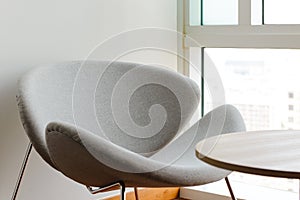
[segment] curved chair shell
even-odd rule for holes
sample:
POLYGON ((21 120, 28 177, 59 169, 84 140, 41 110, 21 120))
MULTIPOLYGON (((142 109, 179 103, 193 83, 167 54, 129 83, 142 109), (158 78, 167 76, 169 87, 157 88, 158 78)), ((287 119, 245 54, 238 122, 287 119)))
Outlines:
MULTIPOLYGON (((61 121, 77 125, 84 129, 106 138, 118 145, 133 151, 147 156, 151 155, 170 142, 174 137, 189 121, 199 102, 199 89, 193 81, 173 71, 160 68, 133 63, 100 61, 77 61, 41 66, 27 73, 19 82, 18 104, 21 117, 25 130, 38 153, 51 165, 55 167, 49 155, 45 137, 45 130, 48 123, 55 121, 61 121), (128 118, 132 118, 134 124, 144 127, 148 126, 148 132, 152 129, 161 129, 161 131, 150 137, 135 137, 120 128, 126 129, 128 118), (124 97, 118 98, 119 93, 114 91, 118 89, 127 92, 133 92, 128 102, 124 101, 124 97), (115 122, 120 115, 127 103, 130 117, 123 116, 124 122, 115 122), (111 110, 111 104, 113 99, 117 99, 115 104, 116 110, 111 110), (165 120, 164 127, 159 124, 161 120, 165 120), (130 90, 125 90, 130 87, 141 86, 130 90), (123 123, 124 127, 120 127, 118 123, 123 123), (152 105, 161 105, 163 109, 158 106, 152 105)), ((140 131, 134 134, 145 134, 140 131)))
POLYGON ((90 186, 102 186, 121 181, 127 186, 150 187, 173 186, 186 186, 206 184, 226 177, 231 172, 213 167, 198 160, 194 154, 194 148, 197 142, 206 137, 230 132, 245 131, 245 125, 239 112, 231 105, 220 106, 209 113, 181 135, 177 135, 188 124, 199 103, 199 88, 192 80, 173 71, 156 67, 132 63, 100 61, 78 61, 49 65, 37 68, 26 74, 19 82, 18 104, 23 125, 34 147, 44 160, 52 166, 70 178, 80 183, 90 186))
MULTIPOLYGON (((86 185, 100 186, 119 181, 120 180, 124 181, 126 186, 151 187, 178 186, 189 186, 207 184, 222 179, 228 175, 230 171, 217 168, 200 161, 195 157, 194 152, 195 145, 206 136, 208 126, 212 119, 212 115, 215 115, 214 119, 216 124, 221 124, 222 130, 221 134, 229 132, 243 131, 245 128, 243 120, 239 112, 232 106, 228 105, 224 105, 210 112, 174 141, 165 147, 157 154, 153 157, 148 158, 111 143, 102 138, 96 136, 92 133, 69 124, 61 122, 55 122, 48 125, 46 137, 51 157, 62 173, 76 181, 86 185), (91 153, 85 145, 91 145, 97 154, 91 153), (224 115, 225 110, 226 119, 219 115, 224 115), (169 160, 172 155, 175 159, 169 160)), ((213 126, 211 132, 217 131, 213 126)))

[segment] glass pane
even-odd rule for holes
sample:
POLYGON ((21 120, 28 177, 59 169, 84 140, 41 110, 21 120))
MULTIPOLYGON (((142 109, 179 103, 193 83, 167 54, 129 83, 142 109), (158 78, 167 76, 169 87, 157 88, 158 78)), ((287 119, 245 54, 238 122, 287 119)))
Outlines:
POLYGON ((300 14, 299 10, 300 6, 300 1, 298 0, 283 0, 285 1, 279 0, 264 0, 264 18, 265 24, 300 24, 300 14))
POLYGON ((300 50, 258 49, 228 49, 206 48, 205 55, 210 57, 219 72, 225 90, 226 102, 236 105, 241 111, 245 119, 247 126, 247 130, 282 129, 300 129, 300 81, 299 77, 300 71, 300 50))
MULTIPOLYGON (((216 68, 221 78, 225 93, 226 103, 235 105, 240 111, 245 120, 246 126, 248 131, 254 130, 287 129, 300 129, 300 81, 299 77, 300 71, 300 50, 276 49, 230 49, 206 48, 204 56, 204 76, 206 75, 205 71, 210 68, 216 68), (210 60, 214 61, 207 64, 205 60, 210 60)), ((294 179, 283 179, 260 176, 256 176, 239 173, 234 173, 231 179, 249 184, 262 186, 288 192, 290 196, 294 197, 289 199, 297 199, 297 194, 299 189, 298 180, 294 179)), ((212 107, 212 100, 209 94, 205 93, 205 112, 208 112, 212 107)), ((282 197, 272 197, 272 199, 282 199, 282 197)))
POLYGON ((203 25, 234 25, 238 24, 238 0, 202 0, 203 8, 202 7, 203 17, 203 25))
POLYGON ((251 24, 254 25, 262 25, 262 0, 252 0, 251 3, 251 24))
POLYGON ((193 26, 197 26, 201 25, 201 0, 190 0, 189 3, 189 8, 190 18, 189 16, 190 21, 190 25, 193 26))

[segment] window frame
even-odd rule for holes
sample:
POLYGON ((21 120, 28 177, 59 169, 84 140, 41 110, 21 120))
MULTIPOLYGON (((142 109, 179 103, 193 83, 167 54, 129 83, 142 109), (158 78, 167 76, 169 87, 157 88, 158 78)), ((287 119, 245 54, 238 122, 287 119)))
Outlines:
MULTIPOLYGON (((300 49, 300 24, 264 24, 263 15, 262 11, 262 25, 251 25, 251 0, 238 0, 238 25, 208 25, 190 26, 190 15, 189 11, 190 5, 190 0, 177 0, 177 10, 178 14, 177 21, 177 30, 184 35, 180 38, 178 38, 178 53, 188 59, 189 59, 189 47, 201 47, 203 51, 206 48, 266 48, 270 49, 274 48, 279 49, 300 49), (198 43, 191 42, 190 37, 198 43)), ((182 59, 178 58, 178 71, 186 75, 189 75, 189 67, 187 63, 182 61, 182 59)), ((197 0, 201 3, 201 0, 197 0)))
MULTIPOLYGON (((190 26, 190 14, 189 10, 190 6, 190 0, 177 0, 177 30, 181 35, 177 38, 177 49, 178 53, 177 66, 178 72, 190 77, 190 58, 189 48, 194 47, 200 47, 201 49, 200 61, 201 69, 201 74, 204 74, 204 52, 205 48, 245 48, 268 49, 300 49, 300 24, 264 24, 264 12, 262 11, 262 25, 251 25, 251 0, 238 0, 238 25, 202 25, 203 20, 200 18, 200 25, 194 26, 190 26), (196 43, 190 40, 196 40, 196 43), (183 61, 185 60, 189 61, 189 62, 183 61)), ((204 111, 204 93, 201 94, 201 114, 203 117, 204 111)), ((204 77, 201 77, 201 91, 204 91, 204 77)), ((262 0, 262 9, 265 9, 263 4, 264 0, 262 0)), ((201 4, 202 0, 198 0, 201 4)))

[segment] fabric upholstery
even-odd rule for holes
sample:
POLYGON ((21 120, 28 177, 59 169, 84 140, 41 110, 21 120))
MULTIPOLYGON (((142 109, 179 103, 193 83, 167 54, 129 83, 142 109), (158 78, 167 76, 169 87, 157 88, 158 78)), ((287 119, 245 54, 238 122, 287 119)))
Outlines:
POLYGON ((120 63, 113 63, 108 66, 99 80, 95 89, 95 103, 96 113, 100 127, 107 138, 114 143, 124 147, 132 151, 146 155, 150 155, 158 150, 171 141, 181 128, 190 119, 199 102, 199 91, 190 86, 194 82, 189 79, 172 71, 160 68, 140 65, 132 65, 120 63))
MULTIPOLYGON (((222 124, 222 133, 240 131, 244 130, 245 128, 241 115, 235 108, 229 105, 225 105, 215 109, 195 124, 177 139, 162 149, 159 153, 152 157, 147 158, 109 142, 102 138, 95 136, 94 134, 70 124, 59 122, 49 123, 46 134, 48 147, 53 160, 60 170, 67 176, 77 181, 86 185, 103 185, 121 180, 125 182, 126 186, 152 187, 173 186, 188 186, 205 184, 219 180, 227 176, 231 172, 226 170, 220 169, 206 164, 195 157, 195 144, 204 138, 212 119, 215 118, 217 124, 222 124), (87 150, 87 144, 93 147, 95 151, 92 153, 87 150), (224 111, 226 118, 223 118, 224 111)), ((215 134, 218 130, 213 127, 211 131, 215 134)))
POLYGON ((173 71, 161 68, 133 63, 100 61, 75 61, 41 66, 25 74, 19 82, 18 104, 21 117, 25 129, 35 148, 46 161, 53 166, 52 162, 49 156, 45 140, 45 129, 47 124, 52 121, 62 121, 77 125, 128 149, 144 155, 150 155, 171 141, 181 128, 188 122, 199 102, 199 89, 193 81, 173 71), (126 100, 124 96, 133 91, 132 98, 126 100), (128 105, 129 115, 123 112, 124 106, 128 105), (156 134, 148 138, 150 130, 156 134), (120 115, 122 120, 116 120, 120 115), (125 127, 131 123, 132 127, 125 127), (115 104, 112 110, 111 103, 115 104), (154 132, 161 129, 160 133, 154 132), (113 95, 113 92, 120 90, 113 95), (123 96, 118 95, 125 93, 123 96))
POLYGON ((121 180, 128 186, 150 187, 199 185, 215 181, 226 177, 230 172, 207 165, 196 158, 194 151, 195 144, 205 137, 226 133, 245 130, 244 122, 239 112, 232 105, 219 106, 196 123, 183 134, 178 136, 183 127, 188 124, 199 103, 200 94, 198 86, 190 79, 173 71, 153 66, 147 66, 134 63, 99 61, 77 61, 48 65, 36 68, 23 76, 19 83, 18 105, 24 128, 35 148, 45 161, 64 174, 74 180, 85 185, 102 186, 121 180), (177 136, 179 137, 172 141, 177 136))
POLYGON ((34 147, 44 160, 54 167, 54 166, 50 158, 45 140, 45 130, 47 123, 57 120, 62 120, 68 122, 73 122, 72 117, 72 100, 71 96, 73 88, 65 86, 73 84, 76 72, 80 66, 80 62, 73 62, 71 63, 64 63, 57 65, 54 64, 36 68, 25 74, 19 81, 19 89, 17 97, 20 115, 23 126, 34 147), (57 73, 53 73, 54 70, 57 73))

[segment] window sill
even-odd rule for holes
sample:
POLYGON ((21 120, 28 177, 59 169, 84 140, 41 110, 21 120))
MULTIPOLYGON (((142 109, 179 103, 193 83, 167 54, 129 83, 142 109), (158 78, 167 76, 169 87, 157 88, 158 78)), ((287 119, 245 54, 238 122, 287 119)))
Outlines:
MULTIPOLYGON (((231 183, 235 196, 240 199, 255 200, 262 199, 283 200, 281 199, 298 200, 298 193, 295 192, 279 190, 256 185, 248 184, 235 181, 231 181, 231 183)), ((180 188, 180 197, 187 199, 195 200, 200 198, 204 200, 213 198, 216 200, 225 200, 229 199, 229 192, 226 186, 225 179, 217 182, 201 186, 190 187, 180 188)))

